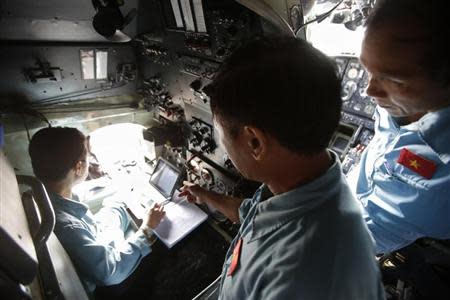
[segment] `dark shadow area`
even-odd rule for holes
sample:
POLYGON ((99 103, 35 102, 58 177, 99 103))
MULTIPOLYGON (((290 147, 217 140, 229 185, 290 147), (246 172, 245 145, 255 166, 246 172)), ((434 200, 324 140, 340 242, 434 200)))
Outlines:
POLYGON ((225 255, 229 244, 209 224, 204 223, 186 238, 169 250, 160 240, 154 244, 152 253, 143 260, 138 268, 129 279, 119 285, 108 287, 98 287, 95 293, 95 299, 103 300, 110 299, 175 299, 191 299, 209 285, 220 275, 225 255))
POLYGON ((410 299, 410 300, 445 299, 450 299, 450 240, 436 240, 424 238, 404 248, 384 256, 380 259, 380 263, 387 300, 410 299))

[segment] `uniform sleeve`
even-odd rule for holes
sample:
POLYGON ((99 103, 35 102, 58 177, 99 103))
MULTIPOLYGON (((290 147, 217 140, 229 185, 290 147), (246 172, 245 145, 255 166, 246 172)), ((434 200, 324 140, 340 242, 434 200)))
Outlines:
POLYGON ((62 236, 61 242, 71 258, 74 264, 83 276, 98 285, 111 285, 120 283, 124 280, 136 269, 142 258, 152 251, 143 233, 139 231, 119 244, 112 244, 114 245, 100 243, 91 232, 79 224, 66 224, 60 230, 58 236, 62 236))
MULTIPOLYGON (((375 260, 375 256, 367 257, 373 252, 368 250, 362 254, 351 257, 343 251, 337 249, 331 250, 333 246, 327 248, 325 243, 322 248, 311 247, 310 249, 305 249, 304 255, 287 255, 281 260, 272 260, 266 264, 262 276, 257 284, 261 286, 260 293, 252 299, 299 299, 320 300, 324 299, 345 300, 351 299, 384 300, 384 292, 380 280, 377 265, 369 259, 375 260)), ((347 246, 341 245, 343 250, 347 246)))
POLYGON ((106 204, 108 205, 101 208, 100 211, 95 214, 95 217, 98 222, 97 223, 106 229, 107 228, 112 229, 114 228, 119 229, 124 232, 126 231, 130 223, 130 218, 125 208, 122 203, 115 202, 111 202, 111 201, 106 204))
POLYGON ((410 244, 419 238, 427 236, 432 238, 445 239, 450 238, 450 207, 449 202, 450 192, 441 185, 437 186, 423 186, 409 182, 405 182, 396 178, 390 178, 391 182, 384 188, 382 186, 369 196, 363 210, 363 217, 375 241, 377 253, 388 253, 399 249, 410 244))

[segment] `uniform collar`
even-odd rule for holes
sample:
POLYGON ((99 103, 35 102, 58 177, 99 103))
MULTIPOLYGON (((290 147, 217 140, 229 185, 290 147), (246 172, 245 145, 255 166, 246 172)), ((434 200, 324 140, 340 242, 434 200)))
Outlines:
POLYGON ((450 106, 446 107, 437 111, 428 113, 421 118, 418 122, 420 135, 423 140, 436 152, 440 159, 444 164, 448 164, 450 161, 450 106))
POLYGON ((342 179, 340 163, 338 157, 335 153, 330 151, 334 160, 333 165, 321 176, 313 181, 285 193, 273 196, 258 204, 256 215, 253 221, 253 228, 250 242, 260 238, 265 235, 279 228, 293 219, 298 218, 319 206, 331 198, 339 187, 342 179))
POLYGON ((450 161, 450 143, 448 142, 450 139, 450 105, 448 107, 432 112, 426 114, 417 121, 405 126, 398 126, 394 118, 389 115, 385 109, 379 108, 377 110, 377 121, 382 127, 399 132, 403 130, 418 132, 421 138, 437 155, 444 164, 448 164, 450 161))
POLYGON ((88 206, 80 202, 77 196, 73 194, 73 199, 71 199, 65 198, 55 193, 49 191, 49 195, 55 210, 56 211, 63 211, 68 213, 79 218, 81 218, 85 216, 88 210, 88 206))

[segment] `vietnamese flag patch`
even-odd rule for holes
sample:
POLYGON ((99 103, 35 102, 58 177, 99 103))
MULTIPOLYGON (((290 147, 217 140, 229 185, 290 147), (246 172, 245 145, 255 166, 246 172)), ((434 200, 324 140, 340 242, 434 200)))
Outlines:
POLYGON ((227 274, 228 276, 232 276, 235 271, 236 271, 239 261, 240 254, 241 250, 242 242, 242 238, 239 238, 239 239, 233 250, 231 264, 227 274))
POLYGON ((402 165, 427 179, 431 179, 435 172, 437 167, 435 162, 424 158, 410 151, 405 148, 403 148, 400 153, 397 163, 402 165))

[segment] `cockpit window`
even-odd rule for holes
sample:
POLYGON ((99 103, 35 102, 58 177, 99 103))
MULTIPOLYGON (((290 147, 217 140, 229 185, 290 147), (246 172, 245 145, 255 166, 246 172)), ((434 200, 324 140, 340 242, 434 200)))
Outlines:
POLYGON ((114 176, 119 164, 124 165, 137 165, 142 168, 145 164, 145 157, 149 157, 154 156, 144 140, 142 132, 146 128, 142 125, 127 123, 123 123, 106 126, 98 129, 90 133, 90 138, 91 150, 95 155, 101 165, 110 176, 114 176))
POLYGON ((130 193, 130 187, 142 181, 149 176, 150 172, 149 165, 144 162, 155 158, 155 154, 153 144, 143 139, 143 131, 145 127, 141 125, 129 123, 121 123, 103 127, 95 130, 89 134, 89 140, 90 150, 92 154, 90 159, 95 159, 95 163, 90 163, 92 167, 97 166, 99 169, 95 171, 102 176, 96 176, 75 186, 73 190, 80 200, 86 203, 93 212, 97 211, 101 206, 102 200, 107 196, 115 194, 118 192, 130 193))
POLYGON ((364 32, 363 23, 369 9, 372 4, 373 0, 352 0, 348 1, 334 0, 317 1, 315 5, 305 18, 305 23, 309 22, 325 14, 337 6, 325 19, 314 22, 308 25, 306 33, 307 39, 318 49, 330 56, 359 56, 361 44, 364 32))

